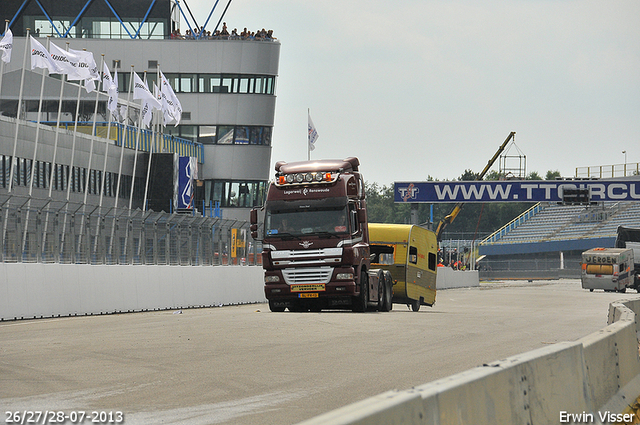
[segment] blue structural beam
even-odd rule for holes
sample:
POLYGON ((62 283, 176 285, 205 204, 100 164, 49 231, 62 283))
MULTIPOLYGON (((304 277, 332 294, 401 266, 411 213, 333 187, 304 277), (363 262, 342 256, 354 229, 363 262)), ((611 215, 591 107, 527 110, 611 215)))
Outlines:
POLYGON ((37 3, 40 8, 44 14, 51 24, 54 29, 58 35, 58 36, 62 38, 63 37, 50 17, 44 8, 41 4, 39 0, 36 0, 37 3))
POLYGON ((132 35, 126 27, 122 20, 115 10, 109 2, 108 0, 105 0, 105 2, 108 6, 116 18, 117 18, 121 25, 125 30, 130 37, 130 38, 134 39, 136 37, 132 35))
POLYGON ((213 7, 212 8, 210 13, 200 32, 198 37, 200 38, 204 32, 209 21, 219 1, 220 0, 216 0, 216 1, 213 7))
POLYGON ((138 38, 139 36, 140 31, 142 27, 146 21, 152 9, 155 4, 156 0, 153 0, 144 17, 135 35, 135 38, 138 38))
POLYGON ((20 14, 24 8, 29 2, 31 0, 24 0, 22 4, 10 22, 8 27, 11 28, 11 27, 20 14))
POLYGON ((65 39, 66 38, 71 30, 76 24, 82 16, 92 1, 93 0, 88 0, 85 5, 77 16, 71 24, 64 35, 65 39))
POLYGON ((175 0, 175 4, 177 5, 179 10, 181 14, 185 20, 185 22, 189 28, 192 32, 193 34, 193 30, 190 24, 188 19, 184 13, 184 12, 180 6, 179 1, 177 0, 175 0))

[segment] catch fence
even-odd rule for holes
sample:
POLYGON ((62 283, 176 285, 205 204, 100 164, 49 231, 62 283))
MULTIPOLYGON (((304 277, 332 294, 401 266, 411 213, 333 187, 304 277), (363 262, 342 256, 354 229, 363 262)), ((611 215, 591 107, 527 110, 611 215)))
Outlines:
POLYGON ((87 264, 131 264, 201 266, 224 265, 255 265, 261 263, 261 249, 251 237, 248 222, 211 217, 204 217, 198 213, 181 214, 103 207, 69 202, 3 195, 0 199, 0 262, 87 264))

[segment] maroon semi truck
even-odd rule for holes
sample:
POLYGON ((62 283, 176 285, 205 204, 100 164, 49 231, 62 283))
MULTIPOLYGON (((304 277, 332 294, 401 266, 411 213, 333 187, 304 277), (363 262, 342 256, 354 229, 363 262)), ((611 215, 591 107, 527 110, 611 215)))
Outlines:
POLYGON ((263 243, 262 257, 264 270, 265 292, 271 311, 282 312, 287 308, 291 311, 319 311, 323 309, 350 309, 361 312, 369 310, 389 311, 392 307, 392 279, 388 271, 370 269, 370 252, 364 182, 358 170, 359 159, 353 157, 342 160, 320 160, 289 163, 279 162, 275 165, 276 173, 275 180, 270 183, 264 206, 259 210, 251 210, 251 224, 252 236, 263 243))

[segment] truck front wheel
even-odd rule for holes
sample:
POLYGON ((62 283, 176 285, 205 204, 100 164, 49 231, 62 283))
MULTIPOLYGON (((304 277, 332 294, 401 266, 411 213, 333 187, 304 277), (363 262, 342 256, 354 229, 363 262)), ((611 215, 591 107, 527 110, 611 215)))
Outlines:
POLYGON ((276 306, 273 300, 269 300, 269 307, 271 312, 284 312, 286 307, 280 306, 276 306))
POLYGON ((369 294, 368 293, 368 289, 369 283, 368 278, 368 274, 366 270, 361 270, 360 277, 360 294, 355 298, 353 302, 353 306, 352 310, 355 312, 367 312, 369 294))

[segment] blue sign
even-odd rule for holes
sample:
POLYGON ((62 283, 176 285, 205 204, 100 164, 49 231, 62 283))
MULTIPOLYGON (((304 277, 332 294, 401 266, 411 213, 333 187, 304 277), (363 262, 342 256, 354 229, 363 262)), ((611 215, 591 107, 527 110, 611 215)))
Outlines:
POLYGON ((562 202, 563 189, 589 189, 591 202, 612 201, 640 201, 640 179, 638 180, 562 180, 554 181, 532 180, 482 181, 438 182, 394 182, 394 203, 437 203, 480 202, 562 202))
POLYGON ((178 202, 177 207, 181 209, 189 209, 193 208, 194 188, 194 179, 197 179, 197 159, 193 157, 183 156, 179 157, 178 178, 178 202))

